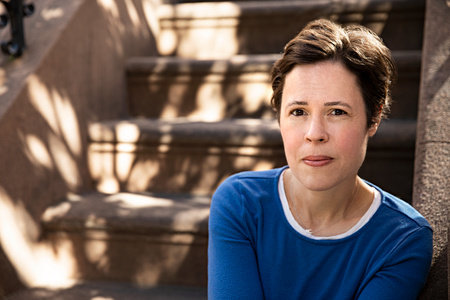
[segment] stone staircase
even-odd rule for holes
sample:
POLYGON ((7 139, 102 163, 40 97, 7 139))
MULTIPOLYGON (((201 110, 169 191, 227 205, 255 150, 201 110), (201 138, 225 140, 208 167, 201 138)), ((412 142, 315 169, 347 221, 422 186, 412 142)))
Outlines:
POLYGON ((285 162, 281 139, 269 102, 271 93, 269 71, 285 44, 309 21, 318 17, 326 17, 342 23, 362 23, 379 33, 391 49, 398 64, 399 78, 393 97, 395 101, 390 120, 384 122, 375 137, 370 141, 366 161, 361 171, 361 176, 404 198, 411 199, 413 174, 416 122, 425 3, 420 0, 378 0, 364 1, 305 0, 301 1, 244 1, 222 2, 167 1, 159 7, 159 32, 157 44, 161 57, 136 57, 129 60, 126 69, 129 118, 92 124, 89 133, 88 163, 96 190, 86 194, 72 195, 57 205, 48 208, 42 218, 45 239, 53 245, 55 252, 74 256, 77 264, 71 278, 81 283, 71 288, 58 290, 33 289, 14 295, 7 299, 91 299, 94 295, 116 299, 206 299, 207 267, 207 225, 210 196, 221 181, 231 174, 245 170, 259 170, 282 166, 285 162))

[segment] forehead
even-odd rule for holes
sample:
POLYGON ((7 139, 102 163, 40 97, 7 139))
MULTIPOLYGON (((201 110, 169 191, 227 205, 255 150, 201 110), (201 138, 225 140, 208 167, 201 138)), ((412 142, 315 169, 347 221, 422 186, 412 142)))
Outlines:
POLYGON ((362 101, 362 96, 356 75, 351 72, 340 62, 331 60, 312 64, 300 65, 296 65, 286 76, 282 96, 282 103, 286 104, 286 101, 305 101, 307 102, 320 100, 323 101, 345 101, 347 102, 362 101))

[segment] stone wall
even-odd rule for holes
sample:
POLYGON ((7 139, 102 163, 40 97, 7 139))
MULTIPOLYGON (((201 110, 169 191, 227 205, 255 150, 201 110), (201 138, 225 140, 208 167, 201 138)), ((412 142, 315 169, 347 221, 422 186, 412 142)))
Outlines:
POLYGON ((420 93, 416 147, 415 171, 413 201, 414 206, 428 219, 434 229, 434 253, 433 262, 427 284, 422 295, 422 299, 447 299, 448 293, 448 206, 450 190, 450 179, 449 175, 450 165, 450 82, 449 78, 450 62, 450 3, 445 1, 427 0, 422 67, 421 89, 420 93))

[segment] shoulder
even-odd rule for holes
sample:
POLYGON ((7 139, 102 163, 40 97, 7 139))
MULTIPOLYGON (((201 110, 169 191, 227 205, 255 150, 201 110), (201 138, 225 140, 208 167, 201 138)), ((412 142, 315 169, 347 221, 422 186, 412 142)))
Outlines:
POLYGON ((375 186, 381 193, 381 207, 385 209, 386 213, 391 217, 394 216, 405 225, 408 224, 413 227, 421 228, 423 227, 431 229, 431 227, 427 220, 418 212, 415 208, 405 201, 379 188, 375 186))
POLYGON ((216 190, 212 198, 211 209, 213 211, 217 209, 224 209, 231 213, 233 211, 243 213, 257 214, 261 209, 261 203, 269 199, 274 199, 278 190, 278 179, 284 168, 278 168, 265 171, 248 171, 235 174, 223 181, 216 190))
POLYGON ((420 261, 419 265, 426 270, 432 255, 432 238, 433 234, 431 226, 428 222, 418 211, 405 201, 371 184, 374 187, 381 193, 381 203, 377 211, 370 221, 369 232, 364 241, 372 248, 384 266, 393 266, 403 261, 412 260, 420 261))
POLYGON ((219 186, 214 194, 216 196, 225 193, 242 193, 247 194, 248 192, 253 193, 257 193, 269 189, 274 188, 278 182, 279 177, 285 168, 286 167, 280 168, 262 171, 248 171, 235 174, 229 177, 219 186))
POLYGON ((433 232, 431 227, 427 220, 414 208, 409 204, 401 199, 371 184, 375 188, 381 193, 381 203, 378 209, 370 221, 368 227, 370 235, 369 239, 374 240, 373 248, 380 249, 381 256, 385 258, 396 259, 403 257, 405 251, 413 254, 413 249, 416 249, 420 256, 425 257, 429 257, 432 250, 432 242, 433 232))
POLYGON ((212 198, 210 210, 209 223, 210 233, 225 235, 229 237, 243 236, 250 241, 255 241, 256 234, 258 225, 264 215, 263 210, 263 202, 268 201, 273 201, 276 197, 278 179, 283 169, 273 169, 273 170, 253 172, 246 172, 238 173, 227 178, 216 190, 212 198))
POLYGON ((368 183, 380 192, 381 196, 381 203, 377 210, 367 225, 368 238, 375 241, 373 245, 375 248, 382 247, 387 251, 388 248, 395 249, 399 247, 403 244, 405 245, 412 241, 421 241, 418 243, 428 249, 432 239, 433 231, 427 220, 413 207, 408 203, 401 199, 393 195, 370 183, 368 183))

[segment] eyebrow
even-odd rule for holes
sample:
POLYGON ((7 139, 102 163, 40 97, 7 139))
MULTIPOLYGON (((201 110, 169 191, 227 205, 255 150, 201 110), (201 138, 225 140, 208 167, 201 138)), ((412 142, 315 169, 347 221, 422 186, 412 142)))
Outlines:
POLYGON ((344 102, 340 101, 334 101, 332 102, 327 102, 326 101, 325 106, 342 106, 350 108, 352 107, 348 104, 344 102))
MULTIPOLYGON (((352 107, 348 104, 344 102, 340 101, 333 101, 331 102, 327 102, 323 105, 328 106, 342 106, 350 108, 352 107)), ((287 106, 288 107, 295 105, 301 105, 305 106, 308 105, 308 102, 304 101, 292 101, 294 102, 290 102, 287 106)))
POLYGON ((293 102, 289 102, 287 105, 287 107, 289 107, 295 105, 301 105, 299 106, 304 105, 302 106, 308 105, 308 102, 304 101, 292 101, 293 102))

